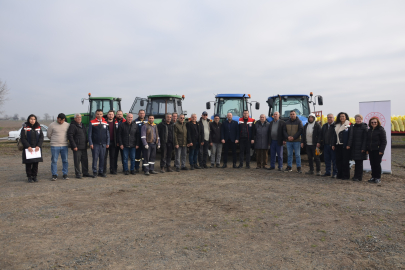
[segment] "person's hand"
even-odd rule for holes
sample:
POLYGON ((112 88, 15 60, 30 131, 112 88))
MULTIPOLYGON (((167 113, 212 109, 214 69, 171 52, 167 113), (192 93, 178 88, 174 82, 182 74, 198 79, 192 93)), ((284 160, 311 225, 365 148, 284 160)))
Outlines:
POLYGON ((35 149, 35 152, 37 152, 41 149, 40 148, 38 145, 35 149))
POLYGON ((321 144, 320 146, 320 143, 317 143, 317 148, 320 148, 321 144))
POLYGON ((92 145, 90 145, 90 148, 93 149, 95 147, 92 145))
POLYGON ((379 155, 383 155, 383 153, 381 152, 379 152, 379 155))
POLYGON ((293 137, 291 136, 289 136, 288 139, 289 141, 293 141, 293 137))
POLYGON ((157 149, 160 149, 160 145, 159 146, 158 144, 157 149))
POLYGON ((106 148, 109 148, 109 145, 107 143, 106 148))
POLYGON ((332 150, 335 150, 335 146, 332 146, 332 150))
POLYGON ((238 142, 239 144, 239 140, 235 140, 236 145, 238 142))
POLYGON ((286 141, 283 141, 283 145, 286 145, 286 141))
POLYGON ((77 147, 72 150, 77 151, 78 151, 78 148, 77 147))
POLYGON ((147 145, 145 145, 144 148, 147 149, 150 147, 147 145))
POLYGON ((123 150, 124 148, 123 144, 122 146, 121 144, 120 149, 123 150))
POLYGON ((31 154, 33 151, 34 150, 30 147, 29 146, 28 150, 31 154))
POLYGON ((347 146, 346 149, 350 149, 350 146, 347 146))
POLYGON ((304 143, 301 143, 301 148, 304 148, 304 143))
POLYGON ((138 149, 140 147, 138 145, 134 148, 138 149))
POLYGON ((179 147, 179 145, 176 145, 175 148, 178 149, 179 147))
POLYGON ((204 142, 201 142, 201 145, 204 145, 204 142))
POLYGON ((214 143, 210 143, 210 146, 214 145, 212 144, 214 143))
POLYGON ((193 143, 188 144, 190 145, 191 148, 193 145, 193 143))
POLYGON ((117 145, 118 146, 120 146, 118 142, 117 145))
POLYGON ((251 144, 254 144, 254 140, 251 140, 251 144))
POLYGON ((366 151, 362 150, 360 151, 363 153, 366 151))
POLYGON ((221 140, 221 143, 225 143, 225 140, 221 140))

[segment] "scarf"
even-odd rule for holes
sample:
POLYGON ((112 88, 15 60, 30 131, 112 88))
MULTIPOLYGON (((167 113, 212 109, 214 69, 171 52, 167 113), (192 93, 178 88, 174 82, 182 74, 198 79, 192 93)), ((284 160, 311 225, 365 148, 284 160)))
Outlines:
POLYGON ((340 142, 339 137, 339 133, 343 131, 347 128, 350 127, 350 121, 348 120, 347 119, 343 125, 341 123, 337 124, 336 125, 335 130, 337 137, 337 144, 344 144, 340 142))

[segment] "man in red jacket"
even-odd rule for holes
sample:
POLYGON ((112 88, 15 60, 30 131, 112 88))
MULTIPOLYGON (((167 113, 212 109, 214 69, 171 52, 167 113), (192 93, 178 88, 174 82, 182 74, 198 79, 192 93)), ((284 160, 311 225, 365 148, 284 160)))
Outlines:
POLYGON ((239 127, 240 137, 239 141, 240 145, 240 161, 239 168, 243 167, 244 154, 246 153, 246 169, 250 169, 250 158, 251 140, 253 139, 252 134, 252 129, 253 125, 255 122, 255 120, 249 117, 249 113, 247 109, 243 113, 243 118, 239 118, 239 127))

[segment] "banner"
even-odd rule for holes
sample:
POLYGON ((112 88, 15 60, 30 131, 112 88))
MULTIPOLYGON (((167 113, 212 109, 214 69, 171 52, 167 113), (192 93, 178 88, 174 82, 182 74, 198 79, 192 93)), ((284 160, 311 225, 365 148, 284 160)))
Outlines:
MULTIPOLYGON (((387 145, 383 156, 381 165, 383 173, 392 173, 391 168, 391 101, 374 101, 370 102, 359 102, 359 113, 363 116, 363 120, 368 126, 370 118, 376 116, 380 121, 383 128, 385 129, 387 137, 387 145)), ((364 163, 364 171, 371 171, 371 168, 369 160, 365 160, 364 163)))

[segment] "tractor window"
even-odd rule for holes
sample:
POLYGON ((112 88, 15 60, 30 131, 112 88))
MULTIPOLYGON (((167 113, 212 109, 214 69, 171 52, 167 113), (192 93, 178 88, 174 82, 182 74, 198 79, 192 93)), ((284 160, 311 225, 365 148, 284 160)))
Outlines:
MULTIPOLYGON (((304 97, 287 97, 285 100, 283 97, 282 104, 282 108, 281 117, 285 118, 289 117, 290 112, 293 110, 295 111, 297 115, 302 115, 300 116, 308 117, 309 113, 308 99, 304 97)), ((278 106, 277 109, 278 111, 278 106)))
POLYGON ((113 108, 115 115, 119 109, 120 111, 120 105, 119 107, 120 102, 118 101, 112 101, 113 103, 113 107, 112 110, 113 108))
POLYGON ((111 108, 110 107, 110 100, 91 100, 91 107, 90 118, 91 120, 95 118, 95 113, 97 109, 102 109, 103 111, 103 115, 106 115, 111 108))
POLYGON ((148 105, 146 110, 148 114, 151 114, 155 116, 162 115, 163 115, 167 112, 167 113, 173 113, 175 110, 175 102, 174 100, 158 99, 153 99, 148 105), (166 105, 167 107, 167 111, 166 110, 166 105), (166 103, 167 101, 167 105, 166 103))
POLYGON ((183 113, 181 100, 176 100, 175 104, 176 108, 176 111, 178 114, 179 115, 183 113))
MULTIPOLYGON (((220 98, 218 104, 218 113, 221 119, 222 118, 226 118, 227 114, 230 113, 235 117, 235 116, 242 117, 243 113, 243 109, 244 107, 243 105, 244 99, 241 98, 237 99, 224 99, 220 98)), ((245 108, 247 108, 246 105, 245 108)))

